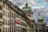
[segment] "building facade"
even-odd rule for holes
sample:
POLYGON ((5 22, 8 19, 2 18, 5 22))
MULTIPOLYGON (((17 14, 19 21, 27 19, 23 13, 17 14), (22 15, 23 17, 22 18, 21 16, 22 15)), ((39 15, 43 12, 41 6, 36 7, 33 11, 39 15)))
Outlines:
MULTIPOLYGON (((5 4, 5 1, 1 0, 0 1, 0 32, 29 32, 29 30, 30 28, 26 22, 26 21, 27 20, 18 13, 19 7, 18 9, 15 5, 12 4, 14 3, 12 3, 7 0, 5 4), (18 19, 20 22, 20 24, 15 23, 17 22, 18 19), (16 8, 15 9, 17 10, 14 10, 13 6, 14 7, 15 6, 16 8)), ((20 11, 19 10, 19 12, 20 12, 20 11)), ((21 12, 21 14, 22 14, 22 13, 21 12)))
POLYGON ((0 21, 1 25, 0 28, 0 32, 14 32, 15 24, 16 18, 15 20, 16 12, 15 11, 8 7, 9 6, 4 3, 3 5, 3 0, 0 0, 0 21), (13 29, 13 30, 12 31, 12 29, 13 29))
POLYGON ((3 1, 1 0, 0 1, 0 32, 3 32, 3 23, 4 25, 2 17, 3 11, 2 12, 3 3, 2 5, 3 1))

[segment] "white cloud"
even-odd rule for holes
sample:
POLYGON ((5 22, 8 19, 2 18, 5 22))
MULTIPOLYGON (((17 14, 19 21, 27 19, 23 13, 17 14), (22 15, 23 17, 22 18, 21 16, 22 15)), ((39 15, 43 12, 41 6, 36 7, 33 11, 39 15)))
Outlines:
POLYGON ((41 14, 48 17, 48 9, 43 9, 42 11, 41 9, 41 14))
POLYGON ((35 9, 40 9, 40 7, 31 7, 35 9))
POLYGON ((24 0, 8 0, 10 1, 14 4, 18 6, 18 7, 22 7, 23 4, 24 6, 25 2, 24 0))
POLYGON ((48 4, 48 0, 44 0, 47 2, 48 4))
POLYGON ((43 6, 39 7, 31 7, 35 9, 40 9, 45 7, 43 6))
POLYGON ((25 5, 23 5, 18 8, 22 9, 25 5))
POLYGON ((33 5, 37 5, 37 3, 36 2, 32 0, 33 1, 28 1, 28 3, 33 5))

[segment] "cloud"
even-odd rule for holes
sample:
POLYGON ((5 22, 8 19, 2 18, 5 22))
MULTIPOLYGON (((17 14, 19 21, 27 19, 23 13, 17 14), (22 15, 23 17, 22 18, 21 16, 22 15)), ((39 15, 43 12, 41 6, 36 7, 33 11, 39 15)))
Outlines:
MULTIPOLYGON (((41 13, 42 16, 45 16, 44 20, 48 20, 48 8, 47 9, 48 5, 47 4, 48 4, 48 0, 28 0, 28 2, 30 5, 29 6, 35 9, 39 9, 39 11, 41 11, 40 13, 41 13)), ((8 0, 14 3, 15 4, 20 7, 19 8, 21 8, 24 7, 25 3, 26 3, 26 0, 24 1, 24 0, 17 0, 15 1, 15 0, 8 0)), ((38 10, 37 10, 38 11, 38 10)), ((35 17, 36 17, 36 16, 35 17)), ((47 22, 48 23, 48 22, 47 22)))
POLYGON ((42 8, 41 13, 43 15, 48 17, 48 8, 42 8))
POLYGON ((18 8, 22 9, 25 5, 23 5, 18 8))
POLYGON ((14 4, 18 6, 18 7, 22 7, 23 4, 24 6, 25 2, 24 0, 8 0, 10 1, 14 4))
POLYGON ((48 0, 44 0, 47 2, 48 4, 48 0))
POLYGON ((32 0, 33 1, 28 1, 28 3, 33 5, 37 5, 37 3, 36 2, 32 0))
POLYGON ((40 7, 31 7, 35 9, 40 9, 40 7))

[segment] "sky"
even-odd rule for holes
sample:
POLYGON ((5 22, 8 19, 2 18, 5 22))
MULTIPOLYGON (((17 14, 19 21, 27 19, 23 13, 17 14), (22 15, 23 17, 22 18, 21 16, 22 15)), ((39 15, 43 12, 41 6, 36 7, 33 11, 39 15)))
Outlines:
POLYGON ((15 4, 22 7, 23 7, 26 1, 28 2, 30 6, 34 8, 38 8, 43 7, 41 8, 46 7, 48 7, 48 0, 9 0, 11 1, 15 4), (18 4, 16 4, 16 3, 17 3, 18 4))
POLYGON ((25 3, 28 2, 28 4, 32 9, 32 10, 34 13, 34 15, 33 15, 36 22, 38 18, 38 13, 40 13, 47 25, 48 27, 48 0, 8 0, 12 2, 20 8, 24 7, 25 3), (36 8, 36 13, 35 11, 36 8))
POLYGON ((34 8, 34 7, 37 8, 43 7, 41 8, 46 7, 48 7, 48 1, 47 3, 48 0, 31 0, 27 1, 30 2, 30 4, 29 2, 30 6, 34 8))

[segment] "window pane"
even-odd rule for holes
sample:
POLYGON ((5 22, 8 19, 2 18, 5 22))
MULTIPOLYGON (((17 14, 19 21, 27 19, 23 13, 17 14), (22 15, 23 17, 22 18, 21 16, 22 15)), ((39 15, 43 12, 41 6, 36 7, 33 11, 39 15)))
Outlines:
POLYGON ((3 1, 1 0, 0 0, 1 3, 3 1))
POLYGON ((2 10, 2 7, 0 5, 0 10, 2 10))
POLYGON ((2 18, 2 13, 0 13, 0 18, 2 18))
POLYGON ((1 28, 0 31, 1 32, 1 28))

